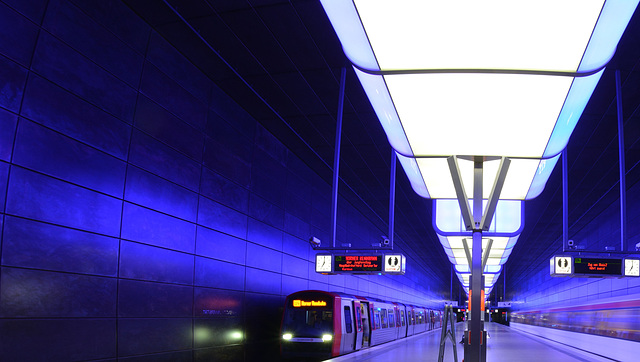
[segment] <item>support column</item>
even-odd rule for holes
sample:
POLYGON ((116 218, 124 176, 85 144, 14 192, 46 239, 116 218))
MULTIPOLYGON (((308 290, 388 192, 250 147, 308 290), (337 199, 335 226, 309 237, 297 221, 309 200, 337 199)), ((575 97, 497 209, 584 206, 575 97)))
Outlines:
POLYGON ((624 137, 623 117, 622 100, 622 95, 620 75, 620 71, 616 69, 615 76, 616 83, 617 117, 618 127, 619 161, 620 193, 620 229, 621 233, 620 238, 621 251, 626 251, 627 248, 626 243, 627 238, 626 201, 626 173, 625 160, 624 137))
POLYGON ((568 168, 567 151, 565 146, 562 152, 562 198, 563 202, 562 207, 562 218, 563 232, 562 236, 563 240, 563 252, 566 252, 568 248, 568 168))
POLYGON ((470 288, 471 292, 470 312, 469 341, 470 345, 469 356, 465 355, 466 361, 476 362, 481 360, 481 338, 483 331, 481 319, 482 314, 481 305, 482 291, 484 287, 482 284, 482 233, 480 226, 483 208, 482 202, 483 184, 483 163, 481 157, 474 161, 474 179, 473 202, 473 213, 474 231, 472 235, 472 259, 470 288))
POLYGON ((389 215, 389 233, 388 237, 390 242, 391 249, 393 250, 394 246, 394 231, 395 209, 395 199, 396 177, 396 158, 397 158, 395 149, 392 148, 391 151, 392 155, 390 169, 390 192, 389 215))
POLYGON ((337 115, 336 136, 334 156, 333 181, 332 188, 332 247, 336 249, 337 223, 337 208, 338 194, 339 176, 340 152, 343 111, 345 87, 346 75, 346 68, 342 68, 341 74, 339 98, 337 115))

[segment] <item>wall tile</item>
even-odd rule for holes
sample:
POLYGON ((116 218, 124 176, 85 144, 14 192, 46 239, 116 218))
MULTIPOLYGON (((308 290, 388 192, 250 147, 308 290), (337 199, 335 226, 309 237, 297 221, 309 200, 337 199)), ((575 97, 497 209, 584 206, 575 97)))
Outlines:
MULTIPOLYGON (((305 239, 301 239, 286 233, 285 232, 283 240, 283 252, 300 258, 305 260, 309 258, 309 253, 311 248, 307 238, 305 239)), ((315 255, 315 252, 312 254, 315 255)), ((327 242, 325 239, 325 243, 327 242)))
POLYGON ((2 79, 2 85, 0 88, 0 107, 3 107, 15 113, 19 112, 25 83, 27 76, 27 70, 16 63, 1 55, 0 56, 0 79, 2 79))
POLYGON ((124 162, 114 157, 29 121, 24 119, 19 123, 13 162, 28 168, 105 193, 115 197, 122 197, 124 186, 124 181, 126 166, 124 162))
POLYGON ((247 234, 247 216, 223 205, 201 196, 200 198, 198 214, 198 224, 229 234, 241 238, 246 238, 247 234))
MULTIPOLYGON (((300 238, 307 238, 311 235, 313 235, 312 229, 308 223, 287 212, 286 211, 285 217, 284 231, 300 238)), ((321 240, 325 240, 330 243, 330 239, 324 239, 318 235, 314 236, 321 238, 321 240)))
POLYGON ((8 180, 9 167, 10 168, 8 163, 2 162, 0 160, 0 206, 0 212, 4 212, 6 196, 8 180))
POLYGON ((0 160, 9 161, 11 158, 12 151, 17 123, 17 116, 1 108, 0 109, 0 160))
POLYGON ((118 237, 120 230, 120 216, 122 205, 120 200, 101 194, 14 166, 13 165, 10 176, 6 212, 11 214, 99 233, 118 237))
POLYGON ((143 57, 119 39, 112 33, 94 21, 85 13, 68 1, 62 0, 51 0, 43 24, 44 28, 82 54, 132 87, 137 89, 142 69, 143 57))
POLYGON ((268 131, 263 127, 259 125, 257 128, 255 140, 255 145, 267 153, 271 157, 279 162, 283 164, 286 162, 288 151, 282 142, 276 138, 273 134, 268 131))
POLYGON ((247 243, 247 259, 246 266, 280 273, 282 270, 282 265, 283 261, 281 252, 252 243, 247 243))
POLYGON ((272 294, 281 294, 281 280, 282 276, 281 274, 248 267, 246 269, 246 291, 249 292, 272 294))
POLYGON ((138 319, 120 318, 118 326, 118 356, 124 356, 144 354, 178 350, 191 348, 192 332, 192 323, 190 318, 176 318, 166 319, 152 318, 138 319))
POLYGON ((145 96, 140 95, 136 107, 135 126, 146 133, 197 161, 201 161, 202 157, 204 142, 204 137, 202 133, 178 118, 145 96))
POLYGON ((262 197, 270 202, 283 209, 284 209, 284 192, 286 185, 286 181, 271 177, 259 172, 253 172, 254 170, 252 165, 251 182, 251 191, 262 197))
POLYGON ((114 0, 71 0, 75 5, 80 8, 93 19, 111 31, 120 39, 136 50, 139 53, 144 54, 147 46, 150 33, 150 26, 146 23, 123 2, 114 0))
POLYGON ((194 294, 194 314, 196 317, 209 318, 242 318, 244 315, 244 291, 234 291, 218 289, 196 287, 194 294))
POLYGON ((198 191, 200 176, 200 165, 196 162, 181 154, 175 150, 145 134, 136 130, 133 135, 129 160, 133 164, 184 187, 194 191, 198 191))
POLYGON ((182 220, 135 205, 126 202, 124 206, 121 238, 131 240, 189 253, 193 253, 195 249, 195 237, 196 225, 182 220))
POLYGON ((48 79, 123 120, 132 124, 136 98, 136 91, 114 76, 108 73, 97 65, 71 48, 47 33, 42 32, 37 43, 35 55, 32 64, 32 69, 48 79))
POLYGON ((252 193, 250 196, 249 211, 249 215, 255 219, 261 221, 274 227, 282 229, 284 225, 284 210, 281 208, 252 193))
POLYGON ((219 117, 225 120, 234 126, 234 128, 238 130, 246 136, 249 140, 253 140, 255 136, 257 122, 252 117, 225 93, 218 87, 214 85, 212 89, 212 93, 210 105, 210 109, 214 111, 214 114, 209 113, 213 121, 217 122, 217 118, 219 117))
POLYGON ((118 361, 135 362, 189 362, 193 361, 192 350, 187 350, 183 351, 160 353, 155 353, 148 355, 135 356, 127 357, 122 357, 118 358, 118 361))
POLYGON ((206 258, 196 257, 196 266, 195 285, 200 286, 224 289, 239 290, 244 290, 245 286, 245 267, 243 266, 206 258))
POLYGON ((282 277, 282 294, 287 295, 303 290, 309 290, 309 282, 305 275, 301 278, 287 275, 283 274, 282 277))
POLYGON ((3 240, 2 264, 6 266, 12 266, 108 276, 116 276, 117 272, 119 243, 118 239, 38 222, 36 221, 6 216, 3 240))
POLYGON ((115 317, 116 289, 116 279, 110 278, 61 273, 4 267, 1 274, 0 293, 0 316, 13 318, 28 317, 115 317))
POLYGON ((193 314, 193 287, 185 286, 128 280, 119 280, 119 286, 118 303, 119 307, 118 312, 118 317, 191 317, 193 314))
POLYGON ((238 344, 242 342, 242 338, 236 338, 234 332, 244 335, 242 319, 238 318, 214 318, 210 319, 196 319, 194 322, 194 347, 199 348, 230 345, 238 344))
POLYGON ((229 151, 210 138, 205 138, 205 151, 203 157, 203 162, 206 167, 215 172, 222 175, 244 187, 250 187, 251 179, 251 164, 247 161, 229 151))
POLYGON ((246 241, 223 233, 200 226, 197 226, 196 255, 205 256, 238 264, 245 264, 246 254, 246 241))
POLYGON ((197 349, 193 351, 194 361, 204 362, 209 361, 222 361, 226 360, 233 361, 240 361, 245 359, 245 350, 249 348, 243 344, 238 345, 224 346, 220 346, 205 348, 197 349))
POLYGON ((218 117, 214 111, 209 110, 209 116, 205 132, 215 144, 244 162, 250 163, 252 159, 253 149, 252 143, 253 139, 247 138, 246 135, 234 127, 234 122, 218 117))
POLYGON ((97 319, 78 318, 74 319, 0 319, 0 349, 7 361, 65 361, 98 360, 115 357, 116 347, 116 319, 97 319))
POLYGON ((132 242, 122 241, 120 253, 120 264, 119 277, 125 278, 154 281, 191 285, 193 282, 193 269, 194 265, 193 256, 191 255, 132 242))
POLYGON ((198 129, 203 130, 205 126, 207 114, 207 106, 187 91, 152 64, 147 61, 144 66, 141 87, 141 92, 148 97, 184 121, 198 129))
POLYGON ((249 190, 243 187, 221 175, 207 168, 203 168, 202 173, 202 177, 200 194, 220 203, 247 214, 249 207, 249 190))
POLYGON ((302 259, 298 257, 284 254, 282 256, 282 273, 294 276, 306 278, 308 277, 309 269, 309 263, 306 259, 302 259))
POLYGON ((198 199, 196 193, 134 166, 129 166, 127 173, 127 180, 125 194, 125 199, 134 203, 178 217, 192 222, 196 221, 198 199))
POLYGON ((0 3, 0 39, 0 53, 27 68, 30 66, 32 56, 38 33, 38 27, 20 13, 12 9, 7 5, 0 3))
POLYGON ((263 223, 253 219, 249 219, 248 240, 261 245, 280 251, 282 250, 283 234, 281 230, 275 228, 263 223))
POLYGON ((205 104, 208 103, 211 95, 212 82, 203 73, 156 32, 152 32, 149 46, 146 58, 160 70, 182 86, 186 90, 205 104))
POLYGON ((121 159, 126 159, 131 131, 131 127, 118 119, 46 80, 31 73, 28 81, 22 111, 22 115, 30 119, 110 154, 121 159))

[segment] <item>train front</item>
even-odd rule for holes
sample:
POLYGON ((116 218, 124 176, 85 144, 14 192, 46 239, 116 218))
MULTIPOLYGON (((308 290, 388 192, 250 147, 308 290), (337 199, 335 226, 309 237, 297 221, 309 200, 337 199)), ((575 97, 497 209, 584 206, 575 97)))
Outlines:
POLYGON ((281 329, 282 336, 281 345, 282 356, 286 358, 299 357, 320 357, 324 358, 337 355, 340 351, 334 348, 335 341, 334 324, 334 309, 335 297, 329 293, 316 291, 308 291, 291 294, 287 297, 284 312, 281 329))

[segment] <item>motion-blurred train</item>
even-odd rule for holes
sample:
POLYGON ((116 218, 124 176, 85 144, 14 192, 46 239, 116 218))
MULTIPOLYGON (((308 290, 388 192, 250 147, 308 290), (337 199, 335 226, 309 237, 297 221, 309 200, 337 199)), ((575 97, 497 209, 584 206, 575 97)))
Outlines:
POLYGON ((511 322, 554 328, 564 330, 631 340, 640 342, 640 293, 632 296, 625 296, 594 301, 574 306, 522 312, 515 312, 511 314, 511 322))
POLYGON ((318 357, 327 358, 337 356, 441 327, 441 312, 421 307, 334 292, 316 291, 301 291, 289 295, 286 300, 281 327, 282 336, 281 343, 281 350, 283 358, 318 357))

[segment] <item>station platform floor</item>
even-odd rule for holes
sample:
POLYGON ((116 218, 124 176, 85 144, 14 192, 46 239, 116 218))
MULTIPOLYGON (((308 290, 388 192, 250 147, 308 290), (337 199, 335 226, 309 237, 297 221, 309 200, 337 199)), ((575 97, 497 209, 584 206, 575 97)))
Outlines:
MULTIPOLYGON (((485 326, 490 336, 487 347, 487 362, 525 362, 558 361, 568 362, 579 361, 585 362, 616 361, 615 359, 606 358, 563 344, 495 323, 486 323, 485 326)), ((438 329, 407 338, 327 360, 333 362, 362 361, 384 361, 425 362, 438 361, 438 356, 441 331, 438 329)), ((462 361, 464 357, 464 349, 461 341, 464 324, 459 322, 456 326, 456 343, 458 362, 462 361)), ((445 362, 454 361, 453 351, 451 342, 448 338, 445 347, 445 362)))

